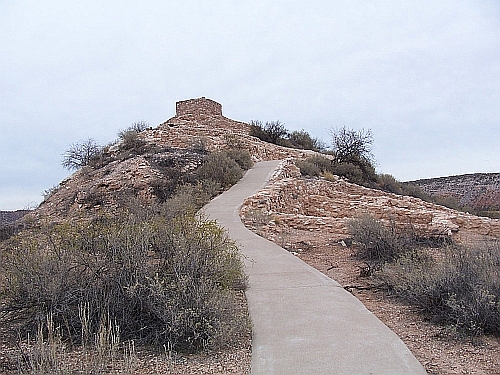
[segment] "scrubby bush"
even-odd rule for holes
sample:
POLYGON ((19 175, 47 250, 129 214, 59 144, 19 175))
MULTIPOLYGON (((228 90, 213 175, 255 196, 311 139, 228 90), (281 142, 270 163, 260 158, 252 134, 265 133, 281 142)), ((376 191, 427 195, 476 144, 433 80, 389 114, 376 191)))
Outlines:
POLYGON ((339 176, 344 177, 350 182, 362 185, 364 184, 363 172, 359 166, 349 163, 343 163, 339 164, 335 164, 331 169, 333 173, 339 176))
POLYGON ((94 140, 90 138, 80 143, 76 143, 72 144, 69 148, 63 155, 62 166, 69 170, 75 170, 80 168, 91 164, 93 160, 97 159, 100 155, 102 151, 102 147, 94 140))
POLYGON ((304 130, 289 132, 279 120, 275 121, 267 122, 264 124, 258 120, 252 120, 250 123, 250 135, 258 138, 266 142, 271 143, 285 147, 318 151, 325 149, 325 144, 319 140, 312 137, 309 133, 304 130))
POLYGON ((257 138, 265 142, 271 143, 271 139, 270 137, 266 131, 263 123, 259 120, 253 120, 249 122, 250 126, 250 136, 256 137, 257 138))
POLYGON ((332 169, 332 161, 329 159, 323 156, 315 155, 316 156, 311 156, 306 159, 306 161, 311 163, 317 166, 321 172, 321 173, 330 172, 332 169))
POLYGON ((147 143, 139 137, 139 133, 134 130, 128 130, 126 131, 122 131, 119 136, 122 142, 119 147, 123 150, 133 150, 138 153, 142 153, 147 150, 142 149, 147 143))
POLYGON ((230 187, 242 178, 243 174, 243 169, 239 166, 237 162, 232 159, 224 152, 216 152, 208 155, 201 165, 195 172, 197 180, 211 180, 217 182, 224 188, 230 187))
POLYGON ((174 350, 194 350, 202 348, 214 348, 228 344, 247 329, 246 316, 239 306, 235 293, 246 285, 238 249, 224 231, 211 222, 188 215, 170 220, 152 214, 147 221, 132 216, 116 218, 100 217, 89 223, 67 223, 44 227, 38 232, 11 239, 6 250, 2 253, 1 266, 4 277, 1 290, 6 302, 0 307, 12 319, 23 318, 26 323, 24 329, 33 333, 49 314, 65 339, 70 343, 92 345, 104 326, 111 324, 123 340, 132 339, 141 344, 163 345, 174 350))
POLYGON ((250 135, 258 138, 266 142, 276 144, 280 144, 281 141, 285 140, 288 133, 283 123, 282 124, 279 120, 275 121, 268 122, 264 125, 261 121, 255 120, 250 122, 250 135))
POLYGON ((20 230, 21 226, 11 223, 7 224, 0 224, 0 242, 6 240, 11 237, 18 233, 20 230))
POLYGON ((225 150, 226 155, 231 159, 235 161, 243 170, 247 170, 251 168, 253 166, 253 162, 250 154, 247 150, 241 149, 230 149, 226 151, 225 150))
POLYGON ((470 335, 486 333, 500 335, 500 245, 498 241, 466 246, 454 244, 449 237, 427 237, 417 236, 411 227, 397 229, 395 225, 384 225, 369 215, 350 221, 348 228, 357 248, 355 256, 366 262, 367 267, 362 269, 363 276, 374 276, 381 280, 395 295, 416 306, 434 322, 453 326, 458 332, 470 335))
POLYGON ((395 179, 395 177, 389 174, 381 174, 378 176, 377 187, 381 190, 396 194, 403 194, 403 190, 400 182, 395 179))
POLYGON ((395 264, 387 268, 381 277, 386 281, 395 294, 420 308, 422 312, 436 322, 450 325, 456 328, 459 332, 470 335, 475 335, 486 333, 500 336, 500 247, 498 242, 470 246, 451 246, 438 257, 422 257, 408 256, 400 258, 395 264))
POLYGON ((295 164, 300 170, 301 174, 304 176, 316 177, 320 176, 322 171, 321 170, 316 164, 308 160, 299 160, 295 162, 295 164))
POLYGON ((297 161, 296 164, 301 170, 301 174, 312 176, 312 177, 321 175, 332 174, 344 177, 350 181, 350 182, 366 186, 372 187, 377 179, 377 176, 372 165, 361 162, 355 164, 349 163, 338 163, 337 161, 329 159, 323 156, 312 156, 302 161, 297 161))
POLYGON ((321 156, 311 156, 304 160, 297 160, 295 163, 297 167, 301 170, 302 175, 314 177, 319 176, 323 174, 331 172, 332 168, 332 161, 325 157, 321 156))
POLYGON ((368 268, 366 271, 369 273, 380 269, 382 265, 388 262, 394 261, 407 252, 411 250, 410 246, 414 241, 414 237, 412 231, 402 231, 397 229, 394 223, 385 226, 371 215, 364 215, 348 222, 348 229, 353 239, 357 244, 356 256, 367 264, 368 268))
POLYGON ((308 150, 319 151, 323 150, 325 147, 324 143, 317 139, 312 137, 309 133, 302 129, 303 130, 297 131, 293 131, 288 134, 287 139, 291 144, 293 148, 308 150))

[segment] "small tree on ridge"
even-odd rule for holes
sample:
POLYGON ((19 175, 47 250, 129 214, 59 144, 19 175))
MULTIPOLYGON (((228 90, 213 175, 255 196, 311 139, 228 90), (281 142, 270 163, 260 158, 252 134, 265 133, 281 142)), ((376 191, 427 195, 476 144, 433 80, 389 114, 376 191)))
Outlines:
POLYGON ((68 150, 63 154, 62 166, 69 170, 75 170, 90 164, 90 162, 100 154, 102 150, 101 146, 93 139, 90 138, 80 143, 76 143, 72 144, 68 150))

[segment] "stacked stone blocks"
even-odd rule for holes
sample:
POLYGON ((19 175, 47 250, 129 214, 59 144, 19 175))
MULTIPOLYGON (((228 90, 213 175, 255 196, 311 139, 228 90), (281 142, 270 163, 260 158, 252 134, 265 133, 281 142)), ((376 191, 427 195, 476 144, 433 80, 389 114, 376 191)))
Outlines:
POLYGON ((204 97, 200 98, 182 101, 176 102, 176 116, 193 115, 209 115, 222 116, 222 105, 210 99, 207 99, 204 97))

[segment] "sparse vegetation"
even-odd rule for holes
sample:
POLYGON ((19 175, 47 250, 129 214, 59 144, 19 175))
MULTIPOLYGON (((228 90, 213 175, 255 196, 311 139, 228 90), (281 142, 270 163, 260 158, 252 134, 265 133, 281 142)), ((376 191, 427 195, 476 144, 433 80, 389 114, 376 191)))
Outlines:
MULTIPOLYGON (((237 247, 218 225, 196 215, 197 210, 225 188, 237 182, 253 163, 247 149, 235 148, 219 152, 207 152, 205 140, 200 139, 197 151, 170 149, 147 144, 138 135, 148 124, 135 124, 120 133, 121 143, 113 147, 102 148, 93 140, 75 144, 65 153, 63 165, 69 169, 87 168, 78 175, 88 182, 105 172, 113 161, 122 162, 140 154, 161 178, 148 182, 156 200, 145 205, 132 184, 111 192, 93 184, 82 188, 78 194, 62 194, 58 212, 62 215, 77 205, 81 211, 78 217, 73 213, 56 224, 37 222, 21 233, 6 226, 1 228, 2 242, 0 252, 0 316, 4 325, 23 321, 19 347, 22 356, 18 371, 33 373, 64 373, 67 352, 83 350, 91 356, 100 358, 98 367, 114 359, 118 350, 123 355, 130 344, 149 345, 166 350, 191 352, 208 349, 212 350, 225 348, 246 337, 250 328, 242 294, 246 281, 237 247)), ((55 187, 44 192, 47 201, 60 187, 55 187)))
POLYGON ((302 174, 314 177, 321 176, 325 176, 328 174, 336 175, 347 178, 350 182, 369 187, 375 187, 377 176, 373 166, 369 164, 365 165, 363 164, 341 163, 340 164, 335 161, 323 156, 313 156, 301 161, 296 161, 296 165, 300 168, 302 174))
POLYGON ((323 172, 318 165, 314 163, 309 160, 297 160, 295 163, 298 168, 299 168, 302 175, 305 176, 315 177, 319 177, 323 172))
POLYGON ((252 120, 250 123, 250 135, 258 138, 266 142, 286 147, 318 151, 322 151, 325 147, 324 143, 317 139, 312 137, 309 133, 304 130, 289 132, 280 120, 263 123, 262 121, 256 120, 252 120))
POLYGON ((228 156, 228 157, 236 162, 243 170, 247 170, 251 168, 253 166, 253 162, 250 154, 247 150, 243 149, 230 149, 223 152, 228 156))
POLYGON ((235 339, 235 332, 247 329, 245 313, 239 310, 234 294, 245 287, 245 278, 237 248, 224 231, 213 223, 189 214, 167 220, 162 216, 146 211, 147 216, 127 215, 117 218, 105 216, 97 217, 89 223, 69 223, 47 226, 20 237, 11 238, 2 255, 2 273, 5 277, 1 290, 6 302, 1 311, 7 312, 10 319, 25 318, 25 331, 36 335, 36 329, 49 314, 67 344, 88 345, 94 342, 103 324, 113 324, 119 332, 121 340, 131 340, 143 344, 164 345, 179 350, 221 347, 235 339))
POLYGON ((75 170, 88 165, 94 160, 99 157, 102 151, 102 147, 94 140, 89 138, 85 141, 77 143, 72 144, 69 148, 63 155, 62 166, 69 170, 75 170))
POLYGON ((408 256, 400 258, 396 263, 387 267, 382 276, 390 288, 398 295, 421 309, 423 313, 436 322, 450 325, 462 333, 470 335, 489 334, 500 336, 500 247, 498 241, 475 245, 446 247, 437 257, 426 254, 418 256, 408 256))
POLYGON ((229 157, 225 152, 216 152, 208 155, 204 161, 196 171, 196 178, 200 180, 212 180, 220 184, 224 189, 236 183, 243 175, 243 170, 237 162, 229 157))
POLYGON ((143 132, 149 128, 150 128, 150 124, 146 121, 142 120, 134 123, 129 127, 119 132, 119 136, 121 139, 123 134, 131 131, 137 133, 143 132))
POLYGON ((362 217, 352 220, 348 223, 348 229, 354 241, 358 242, 358 247, 356 252, 356 256, 365 262, 367 266, 363 273, 370 275, 375 271, 380 269, 385 263, 394 261, 409 251, 413 238, 407 231, 401 231, 397 229, 394 222, 387 226, 382 225, 382 223, 369 215, 363 215, 362 217))
POLYGON ((293 131, 288 134, 287 139, 291 144, 293 148, 308 150, 318 151, 318 152, 326 148, 325 144, 319 140, 315 138, 311 137, 309 133, 304 130, 298 131, 293 131))
POLYGON ((357 245, 357 256, 366 262, 367 267, 361 270, 363 276, 373 276, 383 281, 388 289, 400 298, 420 308, 423 313, 435 322, 449 325, 461 333, 474 336, 485 333, 500 336, 500 247, 498 241, 466 246, 454 244, 447 236, 429 237, 425 238, 417 236, 411 228, 397 228, 393 225, 386 226, 368 215, 351 221, 348 229, 357 245))

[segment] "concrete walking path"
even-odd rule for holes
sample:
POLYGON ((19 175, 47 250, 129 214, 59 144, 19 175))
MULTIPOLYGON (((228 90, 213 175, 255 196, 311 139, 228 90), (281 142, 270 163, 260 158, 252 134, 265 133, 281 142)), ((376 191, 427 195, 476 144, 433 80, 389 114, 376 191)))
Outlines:
POLYGON ((240 182, 208 204, 204 209, 206 214, 228 230, 230 236, 241 245, 241 250, 245 257, 245 270, 249 278, 248 288, 246 292, 253 329, 252 374, 425 374, 425 370, 401 340, 359 301, 336 282, 308 265, 289 252, 246 229, 239 217, 239 210, 245 198, 252 195, 265 186, 279 162, 258 162, 240 182))

